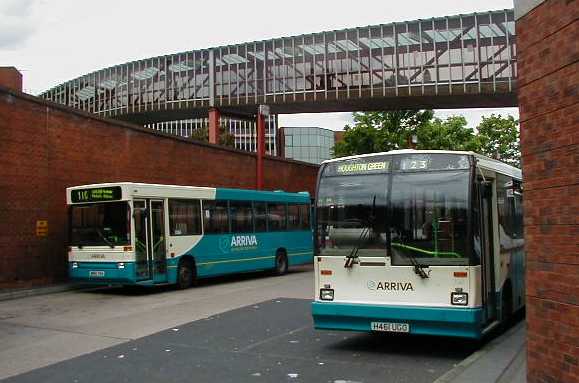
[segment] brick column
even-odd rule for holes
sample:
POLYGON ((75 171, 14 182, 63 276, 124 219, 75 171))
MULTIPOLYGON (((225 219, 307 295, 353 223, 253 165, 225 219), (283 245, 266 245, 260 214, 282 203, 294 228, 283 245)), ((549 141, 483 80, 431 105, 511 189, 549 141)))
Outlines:
POLYGON ((518 79, 524 189, 525 227, 527 263, 528 382, 579 382, 579 112, 579 21, 579 0, 515 0, 515 12, 517 19, 518 79))
POLYGON ((276 138, 277 154, 278 157, 285 158, 285 132, 284 128, 282 128, 278 127, 276 138))
POLYGON ((12 67, 0 67, 0 85, 14 91, 22 92, 23 88, 22 81, 22 75, 16 68, 12 67))
POLYGON ((209 143, 215 144, 219 144, 220 124, 220 111, 216 108, 210 108, 209 111, 209 133, 208 131, 209 137, 209 143))

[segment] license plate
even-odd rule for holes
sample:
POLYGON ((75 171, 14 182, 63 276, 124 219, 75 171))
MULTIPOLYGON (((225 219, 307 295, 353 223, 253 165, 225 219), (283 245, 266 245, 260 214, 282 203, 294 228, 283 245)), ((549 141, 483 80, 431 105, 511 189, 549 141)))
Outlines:
POLYGON ((105 272, 103 271, 89 271, 89 276, 92 277, 103 277, 105 276, 105 272))
POLYGON ((374 331, 387 332, 408 333, 410 332, 409 323, 403 323, 381 322, 371 322, 371 330, 374 331))

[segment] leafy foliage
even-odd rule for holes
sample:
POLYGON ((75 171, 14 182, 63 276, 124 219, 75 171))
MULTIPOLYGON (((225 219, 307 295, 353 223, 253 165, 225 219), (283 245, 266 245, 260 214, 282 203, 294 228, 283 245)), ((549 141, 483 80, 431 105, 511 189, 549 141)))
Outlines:
POLYGON ((520 166, 520 148, 518 122, 511 115, 504 118, 500 115, 492 115, 483 119, 476 131, 468 127, 466 119, 462 116, 451 116, 445 120, 434 118, 431 110, 420 111, 414 110, 401 110, 389 112, 378 112, 354 113, 354 126, 345 126, 344 141, 336 143, 334 150, 335 157, 402 149, 410 147, 410 137, 416 134, 418 141, 416 149, 445 150, 460 150, 477 152, 498 159, 515 166, 520 166))
POLYGON ((433 116, 433 110, 420 111, 416 110, 400 110, 389 112, 377 112, 353 113, 355 126, 345 126, 344 140, 335 144, 334 153, 336 157, 358 154, 377 152, 405 148, 410 137, 431 120, 433 116))
POLYGON ((520 135, 518 127, 518 121, 512 116, 508 115, 505 119, 500 115, 491 114, 491 117, 483 117, 482 121, 477 128, 478 132, 476 139, 477 152, 481 153, 520 168, 520 135))

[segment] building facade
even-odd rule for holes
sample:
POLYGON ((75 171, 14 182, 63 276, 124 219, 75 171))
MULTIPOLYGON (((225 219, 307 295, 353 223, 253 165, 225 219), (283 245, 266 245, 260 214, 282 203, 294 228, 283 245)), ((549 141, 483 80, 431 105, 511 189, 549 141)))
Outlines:
POLYGON ((333 148, 335 144, 334 131, 325 128, 315 127, 285 127, 280 129, 280 135, 282 138, 284 149, 284 154, 286 158, 310 163, 319 164, 324 161, 333 157, 333 148))

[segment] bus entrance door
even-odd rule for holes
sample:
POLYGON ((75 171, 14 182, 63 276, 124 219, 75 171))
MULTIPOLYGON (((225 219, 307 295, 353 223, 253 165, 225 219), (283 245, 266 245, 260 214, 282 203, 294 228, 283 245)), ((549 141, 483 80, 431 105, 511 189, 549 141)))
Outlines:
POLYGON ((166 239, 164 215, 164 200, 134 200, 134 208, 135 246, 136 280, 141 281, 151 280, 155 283, 167 282, 166 247, 166 239))
POLYGON ((480 232, 481 245, 482 289, 482 299, 486 322, 488 325, 497 319, 495 285, 494 241, 493 232, 493 206, 492 202, 493 194, 492 182, 481 182, 479 185, 480 206, 479 204, 480 218, 480 232))

